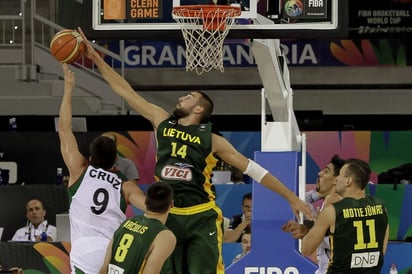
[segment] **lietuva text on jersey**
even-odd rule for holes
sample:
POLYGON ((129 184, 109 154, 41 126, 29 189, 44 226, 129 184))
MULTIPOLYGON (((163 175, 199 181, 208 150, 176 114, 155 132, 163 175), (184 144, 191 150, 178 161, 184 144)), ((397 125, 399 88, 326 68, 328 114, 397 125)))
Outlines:
POLYGON ((137 222, 130 220, 129 220, 125 222, 123 226, 124 228, 129 230, 140 234, 143 234, 147 231, 148 227, 144 225, 142 225, 137 222))
POLYGON ((190 134, 186 132, 172 128, 165 128, 163 131, 163 136, 166 137, 171 137, 185 141, 190 141, 188 142, 200 144, 201 142, 199 136, 193 136, 190 134))
POLYGON ((99 169, 91 168, 89 171, 89 176, 95 179, 110 183, 115 189, 119 189, 120 186, 122 181, 116 174, 99 169))
POLYGON ((369 216, 382 215, 383 213, 383 209, 382 205, 372 205, 374 206, 370 206, 359 208, 351 208, 343 209, 343 217, 346 218, 352 218, 365 217, 369 216))

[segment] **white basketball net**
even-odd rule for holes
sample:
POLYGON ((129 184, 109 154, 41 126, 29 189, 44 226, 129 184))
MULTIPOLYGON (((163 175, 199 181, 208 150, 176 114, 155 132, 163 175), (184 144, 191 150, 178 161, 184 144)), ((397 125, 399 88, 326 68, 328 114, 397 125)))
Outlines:
POLYGON ((172 13, 175 20, 180 26, 185 41, 186 49, 186 71, 195 71, 199 76, 204 72, 208 72, 213 69, 224 71, 223 60, 223 46, 224 40, 233 24, 236 16, 240 16, 240 8, 223 6, 224 8, 217 6, 213 9, 204 8, 192 6, 184 6, 186 9, 175 8, 172 13), (189 12, 190 7, 195 7, 189 12))

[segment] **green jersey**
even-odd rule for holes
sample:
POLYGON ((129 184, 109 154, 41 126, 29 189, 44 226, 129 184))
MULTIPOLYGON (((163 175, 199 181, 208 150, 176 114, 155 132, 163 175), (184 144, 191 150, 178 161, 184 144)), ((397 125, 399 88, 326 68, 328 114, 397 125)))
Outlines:
POLYGON ((156 219, 146 217, 142 215, 138 215, 122 223, 122 224, 114 234, 112 248, 112 257, 109 266, 109 273, 141 273, 146 261, 146 256, 153 241, 158 234, 160 232, 168 229, 163 223, 156 219))
POLYGON ((327 273, 366 273, 370 274, 374 273, 379 274, 383 263, 384 254, 383 253, 383 247, 386 229, 388 224, 388 218, 386 209, 382 201, 375 197, 367 195, 366 197, 361 199, 345 198, 340 201, 333 204, 336 212, 335 229, 334 233, 330 235, 331 257, 327 273))
POLYGON ((155 170, 155 174, 158 180, 161 180, 170 184, 174 192, 174 206, 179 208, 189 207, 210 202, 215 200, 215 189, 211 182, 212 172, 218 160, 212 154, 212 123, 186 126, 179 125, 175 119, 172 117, 160 123, 157 129, 156 135, 157 141, 157 161, 155 170))

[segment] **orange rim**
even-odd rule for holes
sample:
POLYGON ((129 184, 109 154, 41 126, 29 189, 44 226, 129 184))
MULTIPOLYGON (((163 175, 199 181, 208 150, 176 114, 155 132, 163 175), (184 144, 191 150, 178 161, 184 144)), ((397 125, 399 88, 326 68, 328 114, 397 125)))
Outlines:
POLYGON ((207 18, 209 17, 216 16, 220 18, 233 17, 239 16, 241 13, 240 7, 233 6, 219 5, 185 5, 183 6, 178 6, 173 8, 173 14, 179 16, 192 18, 201 17, 207 18), (200 11, 203 11, 203 16, 200 15, 200 11))

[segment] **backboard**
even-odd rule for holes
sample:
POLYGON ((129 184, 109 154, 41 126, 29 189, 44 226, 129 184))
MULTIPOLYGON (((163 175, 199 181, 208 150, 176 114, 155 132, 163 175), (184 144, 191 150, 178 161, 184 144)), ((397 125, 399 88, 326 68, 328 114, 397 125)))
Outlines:
POLYGON ((152 39, 159 40, 180 39, 180 28, 173 19, 171 14, 173 7, 182 5, 211 4, 227 5, 236 4, 241 6, 242 12, 228 34, 228 38, 246 38, 250 39, 257 38, 263 39, 268 38, 345 38, 348 30, 348 1, 336 0, 91 0, 84 2, 86 9, 90 11, 90 25, 83 29, 89 38, 96 39, 152 39))

